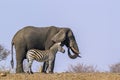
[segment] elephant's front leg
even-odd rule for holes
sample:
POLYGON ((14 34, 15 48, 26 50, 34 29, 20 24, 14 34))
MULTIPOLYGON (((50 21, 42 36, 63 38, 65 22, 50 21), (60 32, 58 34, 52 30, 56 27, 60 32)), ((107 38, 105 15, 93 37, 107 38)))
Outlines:
POLYGON ((55 72, 54 71, 55 61, 55 57, 53 61, 52 59, 51 66, 51 73, 55 72))
POLYGON ((48 61, 45 61, 42 68, 42 72, 45 73, 47 72, 48 66, 48 64, 49 66, 48 61))

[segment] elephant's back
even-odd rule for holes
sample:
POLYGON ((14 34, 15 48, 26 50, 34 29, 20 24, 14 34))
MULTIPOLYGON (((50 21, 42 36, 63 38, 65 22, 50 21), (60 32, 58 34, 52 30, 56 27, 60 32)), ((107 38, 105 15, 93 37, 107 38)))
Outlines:
MULTIPOLYGON (((30 39, 30 38, 35 39, 41 38, 42 39, 45 41, 46 39, 50 37, 50 34, 52 36, 53 35, 58 32, 57 31, 58 28, 54 26, 44 27, 39 27, 31 26, 27 26, 23 28, 18 31, 17 31, 12 40, 12 44, 13 43, 23 42, 23 40, 30 39), (39 34, 39 35, 38 36, 38 34, 39 34)), ((43 42, 43 41, 42 40, 42 42, 43 42)))
POLYGON ((21 28, 25 30, 30 29, 44 29, 42 30, 47 29, 57 29, 59 27, 53 26, 47 26, 43 27, 31 26, 27 26, 23 28, 21 28))
POLYGON ((48 34, 46 33, 50 33, 50 31, 55 31, 53 32, 57 31, 58 28, 54 26, 42 27, 28 26, 25 27, 18 32, 24 32, 24 34, 29 34, 36 33, 42 35, 43 33, 44 36, 48 34))

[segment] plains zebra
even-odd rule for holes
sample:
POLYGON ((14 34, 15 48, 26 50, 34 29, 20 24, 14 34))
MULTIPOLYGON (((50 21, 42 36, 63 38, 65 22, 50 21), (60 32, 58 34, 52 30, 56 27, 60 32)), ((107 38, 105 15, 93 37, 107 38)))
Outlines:
POLYGON ((51 68, 52 62, 54 59, 57 52, 58 51, 62 52, 63 53, 66 51, 62 48, 61 43, 56 43, 48 50, 44 50, 32 49, 28 50, 26 57, 28 61, 28 69, 29 67, 28 73, 32 73, 31 66, 33 62, 33 60, 35 60, 41 62, 47 61, 48 65, 48 73, 52 72, 51 71, 51 68))

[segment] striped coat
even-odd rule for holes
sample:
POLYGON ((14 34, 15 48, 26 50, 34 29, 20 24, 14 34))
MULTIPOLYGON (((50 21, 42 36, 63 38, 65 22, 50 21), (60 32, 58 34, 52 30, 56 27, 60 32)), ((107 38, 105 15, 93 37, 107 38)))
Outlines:
POLYGON ((57 52, 58 51, 62 52, 63 53, 66 51, 62 48, 61 43, 56 43, 48 50, 44 50, 32 49, 28 50, 26 57, 27 57, 29 70, 27 71, 30 73, 32 73, 31 66, 33 62, 33 60, 39 61, 40 62, 44 62, 44 61, 48 62, 48 73, 51 72, 51 65, 53 64, 51 64, 54 59, 57 52))

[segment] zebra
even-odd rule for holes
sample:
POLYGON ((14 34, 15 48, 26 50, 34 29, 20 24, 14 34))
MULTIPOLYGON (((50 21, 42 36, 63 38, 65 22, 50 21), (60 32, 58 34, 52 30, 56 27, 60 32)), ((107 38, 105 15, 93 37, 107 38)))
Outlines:
POLYGON ((28 50, 26 56, 28 63, 28 71, 26 71, 30 74, 34 74, 33 73, 31 69, 31 65, 32 67, 33 60, 35 60, 39 62, 44 62, 45 60, 48 64, 48 73, 51 73, 51 68, 52 62, 54 59, 56 55, 56 54, 58 51, 64 53, 65 51, 62 47, 61 42, 57 43, 56 43, 52 46, 51 46, 49 50, 45 50, 33 49, 28 50))

